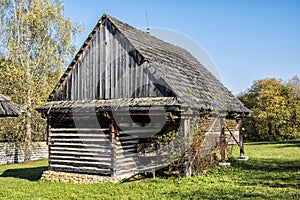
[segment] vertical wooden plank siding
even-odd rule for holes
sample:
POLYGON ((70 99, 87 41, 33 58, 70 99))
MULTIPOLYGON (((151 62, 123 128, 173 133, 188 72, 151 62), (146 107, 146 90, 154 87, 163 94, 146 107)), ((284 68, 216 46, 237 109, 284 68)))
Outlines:
POLYGON ((94 52, 93 44, 93 40, 91 40, 91 43, 89 45, 89 52, 90 52, 87 56, 87 69, 88 67, 87 75, 88 79, 87 77, 87 87, 85 87, 89 89, 86 89, 87 97, 91 98, 92 100, 93 96, 92 92, 93 90, 93 74, 92 76, 93 68, 93 50, 94 52))
MULTIPOLYGON (((81 90, 82 84, 82 79, 80 78, 81 76, 81 72, 83 67, 81 65, 81 59, 78 61, 77 69, 78 69, 76 76, 77 77, 74 77, 78 83, 78 85, 77 89, 78 93, 74 100, 77 99, 82 99, 82 94, 81 96, 82 92, 81 90)), ((80 57, 82 58, 83 56, 80 57)))
POLYGON ((115 84, 115 72, 116 60, 117 58, 115 54, 116 49, 115 38, 113 37, 110 38, 111 42, 110 40, 111 45, 110 62, 110 90, 111 94, 110 95, 110 99, 114 99, 115 97, 115 89, 116 91, 115 84))
MULTIPOLYGON (((118 50, 118 62, 116 68, 117 71, 116 76, 117 81, 118 79, 117 84, 117 88, 119 88, 118 93, 117 91, 116 96, 123 96, 123 90, 121 90, 121 88, 123 84, 122 75, 124 72, 123 57, 122 52, 122 48, 119 47, 118 50), (119 67, 119 71, 118 69, 119 67)), ((120 37, 120 35, 117 36, 120 37)))
POLYGON ((118 36, 117 34, 114 38, 114 57, 113 55, 114 59, 114 84, 113 86, 115 87, 114 96, 116 97, 120 96, 118 95, 119 91, 120 87, 119 88, 118 81, 118 66, 120 66, 119 59, 120 56, 119 51, 119 47, 118 42, 116 37, 118 37, 118 36))
POLYGON ((97 99, 97 82, 98 72, 97 68, 98 64, 98 60, 99 56, 97 56, 98 50, 98 39, 99 33, 98 35, 99 29, 96 33, 94 38, 93 39, 94 43, 93 48, 93 68, 92 72, 93 78, 93 84, 92 82, 93 87, 92 94, 93 92, 92 97, 93 99, 97 99))
POLYGON ((89 69, 89 83, 90 87, 87 88, 91 88, 87 91, 89 91, 89 98, 94 99, 94 75, 93 75, 95 63, 94 65, 94 54, 95 50, 94 43, 95 37, 93 37, 91 41, 90 48, 91 46, 91 53, 89 55, 89 60, 91 64, 89 67, 90 71, 89 69))
POLYGON ((76 59, 73 69, 67 77, 62 86, 56 93, 54 100, 76 100, 99 99, 131 98, 146 97, 163 96, 158 90, 153 88, 153 78, 149 77, 147 66, 147 63, 141 64, 135 63, 141 61, 141 57, 137 51, 117 29, 109 21, 104 21, 99 27, 85 48, 81 48, 82 53, 76 59))
POLYGON ((105 36, 105 30, 104 26, 100 26, 99 31, 99 41, 98 39, 99 45, 99 51, 97 56, 99 57, 98 62, 99 60, 99 66, 97 66, 97 70, 99 70, 98 83, 97 91, 99 95, 98 94, 97 99, 102 99, 103 95, 103 81, 105 80, 103 76, 103 71, 105 64, 105 59, 104 48, 105 48, 103 44, 104 44, 105 36))
MULTIPOLYGON (((79 89, 80 81, 77 77, 79 76, 79 67, 80 69, 79 64, 79 62, 78 62, 75 67, 75 72, 76 73, 72 73, 72 74, 73 77, 74 75, 74 83, 76 84, 74 84, 76 87, 74 89, 75 94, 74 95, 73 99, 77 99, 79 97, 80 93, 79 89)), ((72 71, 73 72, 74 70, 72 71)))
POLYGON ((84 79, 83 78, 85 85, 84 83, 83 92, 84 94, 83 99, 87 99, 88 95, 88 91, 90 90, 89 81, 90 77, 89 76, 89 67, 91 64, 88 59, 90 54, 91 54, 90 47, 90 45, 87 46, 87 51, 85 52, 84 59, 84 65, 83 65, 85 70, 83 70, 83 77, 87 77, 84 79))
POLYGON ((129 50, 129 44, 124 41, 125 45, 124 54, 126 55, 125 58, 125 66, 124 64, 125 70, 125 75, 126 75, 124 79, 126 83, 124 86, 126 87, 124 88, 126 92, 127 93, 123 96, 126 98, 128 98, 130 95, 130 91, 131 93, 130 88, 131 84, 129 83, 131 83, 131 79, 129 75, 130 73, 130 58, 131 57, 127 56, 127 52, 125 52, 129 50))
POLYGON ((111 43, 110 45, 111 40, 110 35, 108 30, 109 28, 109 23, 105 23, 107 24, 107 28, 105 30, 105 39, 104 43, 105 47, 104 52, 105 50, 105 78, 105 95, 103 99, 111 99, 109 98, 110 92, 110 63, 110 53, 111 43))

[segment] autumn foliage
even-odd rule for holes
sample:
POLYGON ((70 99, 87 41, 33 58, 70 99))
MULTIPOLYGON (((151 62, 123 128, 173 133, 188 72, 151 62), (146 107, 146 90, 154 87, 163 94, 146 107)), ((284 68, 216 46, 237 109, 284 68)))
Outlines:
POLYGON ((46 102, 48 96, 61 75, 63 68, 69 61, 75 52, 75 48, 73 42, 77 34, 81 30, 78 26, 65 17, 63 3, 59 0, 2 0, 0 6, 0 93, 10 97, 13 101, 21 106, 25 112, 20 117, 12 119, 1 119, 0 124, 0 141, 19 142, 25 143, 25 154, 32 140, 44 139, 45 133, 45 122, 35 110, 36 107, 46 102))
POLYGON ((246 139, 251 141, 272 140, 282 140, 295 138, 299 136, 300 126, 300 81, 298 77, 294 77, 291 81, 285 82, 273 78, 260 80, 255 82, 249 90, 239 96, 239 99, 250 109, 253 111, 251 118, 244 120, 244 126, 245 130, 244 133, 246 139))

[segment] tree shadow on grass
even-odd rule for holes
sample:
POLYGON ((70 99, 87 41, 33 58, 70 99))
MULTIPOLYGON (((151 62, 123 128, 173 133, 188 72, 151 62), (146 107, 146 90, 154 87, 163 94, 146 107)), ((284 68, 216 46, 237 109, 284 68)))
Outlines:
POLYGON ((269 187, 284 188, 289 187, 296 188, 300 188, 300 178, 299 174, 300 170, 300 160, 291 160, 269 159, 250 159, 245 162, 234 162, 233 166, 241 169, 246 170, 247 176, 247 181, 240 184, 254 185, 261 184, 269 187))
POLYGON ((277 148, 281 148, 294 147, 299 147, 300 149, 300 140, 294 140, 296 141, 291 141, 286 143, 286 145, 282 145, 277 147, 277 148))
POLYGON ((10 169, 6 170, 2 173, 0 177, 10 177, 24 179, 31 181, 38 181, 41 177, 44 171, 48 170, 48 167, 38 167, 34 168, 26 168, 10 169))
POLYGON ((285 146, 293 145, 297 145, 297 147, 300 143, 300 140, 299 139, 295 139, 295 140, 277 141, 268 141, 252 142, 247 142, 246 144, 250 146, 260 146, 265 145, 280 144, 288 144, 285 146))
POLYGON ((247 170, 252 170, 256 171, 256 170, 268 172, 275 172, 273 171, 280 172, 298 172, 300 169, 300 160, 290 160, 270 159, 249 159, 249 160, 245 162, 237 161, 234 162, 233 166, 236 167, 247 170))
POLYGON ((213 190, 206 190, 204 191, 200 189, 195 191, 180 191, 180 193, 175 191, 170 192, 165 195, 168 198, 172 199, 175 197, 174 196, 181 199, 200 199, 198 200, 206 199, 210 200, 221 199, 225 199, 232 200, 248 198, 255 199, 268 199, 268 194, 261 194, 263 193, 258 194, 254 192, 248 192, 244 190, 235 190, 231 188, 224 189, 220 188, 213 188, 213 190))

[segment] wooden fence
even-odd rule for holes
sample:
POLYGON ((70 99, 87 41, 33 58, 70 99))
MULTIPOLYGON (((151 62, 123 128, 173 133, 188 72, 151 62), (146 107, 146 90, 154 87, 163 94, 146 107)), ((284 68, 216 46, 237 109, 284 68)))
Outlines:
MULTIPOLYGON (((0 142, 0 164, 4 164, 17 163, 24 162, 24 147, 22 144, 14 143, 0 142)), ((47 142, 34 142, 30 147, 30 152, 29 159, 32 160, 36 160, 44 158, 48 158, 48 147, 46 143, 47 142)))

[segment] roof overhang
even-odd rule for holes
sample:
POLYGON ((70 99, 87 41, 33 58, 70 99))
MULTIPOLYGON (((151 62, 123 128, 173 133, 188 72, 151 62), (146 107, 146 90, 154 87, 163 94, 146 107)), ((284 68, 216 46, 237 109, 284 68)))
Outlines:
POLYGON ((1 94, 0 95, 0 117, 16 117, 20 115, 20 114, 25 112, 22 108, 22 107, 13 102, 7 97, 1 94))
MULTIPOLYGON (((45 104, 35 109, 39 112, 45 117, 50 114, 58 113, 94 113, 106 111, 118 112, 139 111, 163 111, 179 111, 183 114, 190 115, 209 114, 214 115, 219 112, 209 110, 205 110, 196 108, 190 108, 186 103, 179 100, 175 97, 146 97, 142 98, 132 98, 120 99, 98 100, 88 100, 66 101, 52 101, 45 104)), ((249 113, 224 111, 223 113, 224 117, 235 118, 241 118, 245 117, 249 115, 249 113)))
POLYGON ((55 101, 49 102, 35 109, 38 111, 45 114, 56 113, 70 113, 74 112, 79 113, 106 111, 112 111, 116 110, 121 111, 125 111, 129 109, 134 110, 157 109, 161 108, 169 110, 173 110, 183 106, 176 98, 172 97, 158 97, 150 98, 131 98, 121 99, 99 100, 88 100, 66 101, 55 101))

